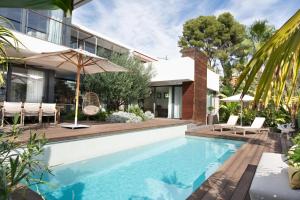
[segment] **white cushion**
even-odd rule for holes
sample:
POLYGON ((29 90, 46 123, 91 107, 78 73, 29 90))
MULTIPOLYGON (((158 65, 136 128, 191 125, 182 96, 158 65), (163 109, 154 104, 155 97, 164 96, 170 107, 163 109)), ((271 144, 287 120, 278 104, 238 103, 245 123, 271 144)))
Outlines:
POLYGON ((238 116, 232 115, 231 115, 228 120, 227 123, 227 125, 232 125, 232 126, 236 125, 236 124, 238 120, 238 116))
POLYGON ((263 153, 263 154, 259 163, 254 177, 249 191, 250 196, 252 200, 269 200, 273 199, 288 200, 300 200, 300 190, 293 190, 289 187, 288 178, 288 174, 287 170, 288 166, 285 162, 286 158, 283 154, 269 153, 263 153))

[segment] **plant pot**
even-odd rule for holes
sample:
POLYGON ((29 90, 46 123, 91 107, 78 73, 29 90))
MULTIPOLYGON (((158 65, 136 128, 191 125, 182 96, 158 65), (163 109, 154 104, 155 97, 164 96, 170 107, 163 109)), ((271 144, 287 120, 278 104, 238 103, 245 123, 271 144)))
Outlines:
POLYGON ((294 166, 289 166, 288 169, 289 184, 292 189, 300 189, 300 168, 292 167, 294 166))
POLYGON ((207 121, 208 125, 212 125, 214 120, 214 115, 210 114, 208 114, 207 121))

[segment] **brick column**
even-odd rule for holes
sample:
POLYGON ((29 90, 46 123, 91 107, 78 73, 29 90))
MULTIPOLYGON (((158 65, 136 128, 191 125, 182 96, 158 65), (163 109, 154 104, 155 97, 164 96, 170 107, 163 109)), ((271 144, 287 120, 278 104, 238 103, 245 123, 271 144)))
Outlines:
MULTIPOLYGON (((188 48, 181 51, 181 52, 183 56, 184 57, 188 56, 195 60, 194 65, 194 84, 193 107, 193 112, 192 119, 201 123, 205 124, 206 122, 206 112, 207 90, 207 65, 208 59, 206 55, 200 51, 193 48, 188 48)), ((183 102, 184 104, 184 99, 183 97, 183 102)), ((185 105, 183 104, 183 108, 185 105)))

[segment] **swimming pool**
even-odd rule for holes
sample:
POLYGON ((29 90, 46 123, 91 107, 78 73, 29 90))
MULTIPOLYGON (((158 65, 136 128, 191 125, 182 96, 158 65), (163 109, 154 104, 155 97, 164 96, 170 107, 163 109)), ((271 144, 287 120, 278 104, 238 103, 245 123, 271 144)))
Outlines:
POLYGON ((46 185, 40 185, 38 189, 47 199, 60 199, 64 200, 75 199, 94 200, 98 199, 105 200, 111 200, 128 199, 132 200, 169 199, 185 199, 194 191, 232 155, 244 142, 230 140, 198 137, 186 136, 169 140, 112 154, 65 165, 58 166, 53 168, 53 172, 54 176, 48 176, 44 179, 50 183, 46 185))

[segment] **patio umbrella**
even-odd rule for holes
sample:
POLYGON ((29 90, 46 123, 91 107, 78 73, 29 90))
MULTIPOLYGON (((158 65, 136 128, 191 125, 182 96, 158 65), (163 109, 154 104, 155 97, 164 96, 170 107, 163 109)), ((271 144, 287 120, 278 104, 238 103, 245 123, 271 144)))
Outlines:
POLYGON ((82 128, 90 126, 79 124, 77 122, 78 111, 79 97, 80 74, 92 74, 104 72, 123 72, 127 71, 126 69, 109 61, 108 59, 100 57, 88 52, 81 49, 68 49, 60 51, 52 52, 47 52, 25 58, 25 62, 39 65, 54 69, 59 69, 67 71, 75 72, 77 76, 76 77, 76 92, 75 96, 76 98, 75 111, 75 115, 74 124, 65 124, 61 126, 63 127, 75 129, 73 128, 82 128))
POLYGON ((238 95, 234 95, 226 98, 220 99, 221 101, 228 102, 240 102, 241 104, 241 119, 240 123, 242 127, 242 120, 243 106, 243 102, 249 102, 254 100, 254 97, 253 97, 249 95, 244 95, 242 99, 241 98, 242 94, 236 94, 238 95))

